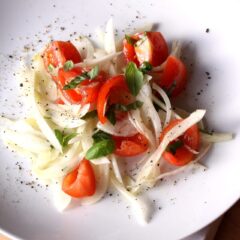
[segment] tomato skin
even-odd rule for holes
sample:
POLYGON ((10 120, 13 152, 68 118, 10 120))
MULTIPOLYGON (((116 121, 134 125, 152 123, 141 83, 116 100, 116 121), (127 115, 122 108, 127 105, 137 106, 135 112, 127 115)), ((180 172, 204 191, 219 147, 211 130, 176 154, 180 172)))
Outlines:
POLYGON ((74 104, 78 103, 79 104, 96 103, 97 98, 99 90, 105 79, 105 73, 101 71, 98 76, 94 79, 93 80, 87 79, 81 82, 78 87, 74 88, 76 89, 63 90, 63 87, 68 83, 74 78, 80 75, 85 71, 89 71, 91 69, 83 69, 80 67, 74 67, 74 68, 68 71, 64 71, 64 69, 60 68, 58 72, 58 84, 61 91, 66 99, 70 102, 74 104))
POLYGON ((179 95, 184 89, 186 85, 187 81, 187 71, 186 67, 182 61, 174 56, 170 55, 167 59, 163 71, 158 73, 154 73, 153 76, 153 81, 155 82, 161 87, 167 90, 171 89, 171 87, 174 83, 176 85, 171 92, 171 97, 175 97, 179 95))
POLYGON ((129 43, 128 43, 126 39, 124 39, 123 42, 123 51, 125 58, 128 64, 128 62, 133 62, 138 66, 139 66, 139 62, 136 55, 134 45, 133 45, 129 43))
POLYGON ((115 142, 116 149, 114 153, 119 156, 126 157, 130 157, 138 155, 148 150, 148 141, 145 136, 139 133, 138 133, 133 136, 129 137, 123 137, 113 136, 113 138, 115 142))
POLYGON ((71 60, 75 63, 77 63, 81 62, 82 59, 80 54, 74 45, 69 41, 63 42, 65 41, 52 41, 47 47, 43 54, 43 59, 46 70, 49 71, 48 67, 50 64, 54 66, 52 67, 62 67, 66 61, 71 60))
POLYGON ((128 91, 128 88, 125 79, 123 75, 117 75, 119 76, 115 76, 105 81, 105 82, 100 89, 97 100, 97 107, 98 117, 101 123, 104 124, 107 120, 106 116, 105 115, 105 111, 108 98, 110 94, 110 91, 113 91, 114 89, 118 89, 118 90, 122 95, 121 91, 128 91))
MULTIPOLYGON (((185 144, 181 147, 177 149, 175 154, 170 153, 172 152, 165 151, 163 154, 163 158, 171 164, 177 166, 182 166, 187 164, 193 160, 194 156, 194 154, 187 149, 184 145, 188 146, 192 149, 196 151, 198 151, 200 144, 200 136, 198 128, 196 124, 190 128, 181 136, 178 138, 185 144)), ((176 119, 172 121, 171 121, 168 126, 164 129, 160 137, 160 142, 166 134, 168 132, 175 126, 183 120, 176 119)))
POLYGON ((153 67, 161 65, 167 58, 168 56, 168 47, 166 42, 163 36, 160 32, 145 32, 145 34, 138 34, 139 38, 140 38, 134 47, 137 58, 140 64, 140 65, 144 62, 149 62, 153 67))
POLYGON ((77 198, 81 198, 90 196, 94 195, 94 194, 96 190, 96 181, 93 168, 92 169, 91 163, 87 160, 83 159, 80 163, 78 167, 71 172, 66 175, 63 181, 62 186, 62 190, 67 194, 73 197, 77 198))

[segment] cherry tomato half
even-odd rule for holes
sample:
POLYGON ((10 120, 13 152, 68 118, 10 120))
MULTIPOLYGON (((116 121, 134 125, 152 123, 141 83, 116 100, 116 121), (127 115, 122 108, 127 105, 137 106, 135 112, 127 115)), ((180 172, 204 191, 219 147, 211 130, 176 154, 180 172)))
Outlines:
POLYGON ((148 141, 145 136, 139 133, 136 134, 136 135, 129 137, 123 137, 113 136, 113 140, 114 138, 116 148, 115 153, 116 155, 125 157, 129 157, 138 155, 144 152, 148 149, 148 141))
POLYGON ((69 41, 63 42, 65 41, 52 41, 47 47, 43 54, 43 59, 46 70, 49 71, 49 68, 48 68, 50 64, 54 67, 62 67, 66 61, 71 60, 75 63, 77 63, 81 62, 81 56, 80 54, 74 45, 69 41))
POLYGON ((94 195, 94 194, 96 190, 96 181, 93 168, 92 167, 90 162, 89 161, 84 159, 80 163, 78 167, 71 172, 66 175, 63 181, 62 186, 62 190, 67 194, 73 197, 78 198, 86 197, 94 195))
MULTIPOLYGON (((177 148, 175 154, 174 154, 169 151, 165 151, 163 154, 163 158, 171 164, 178 166, 182 166, 187 164, 188 163, 193 160, 194 156, 194 154, 186 148, 186 145, 192 149, 196 151, 199 149, 200 141, 199 131, 197 125, 195 124, 186 131, 183 135, 179 137, 179 139, 183 144, 181 147, 177 148)), ((160 137, 160 142, 166 134, 168 132, 175 126, 183 120, 179 120, 175 119, 170 122, 168 126, 164 129, 160 137)), ((174 143, 169 143, 172 144, 174 143)))

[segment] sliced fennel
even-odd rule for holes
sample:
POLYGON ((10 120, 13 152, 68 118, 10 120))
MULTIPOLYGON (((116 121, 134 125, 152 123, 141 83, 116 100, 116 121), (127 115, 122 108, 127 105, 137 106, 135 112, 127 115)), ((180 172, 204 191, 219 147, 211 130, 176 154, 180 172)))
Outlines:
POLYGON ((155 141, 157 145, 159 142, 159 137, 162 130, 161 122, 158 114, 153 104, 151 99, 152 97, 152 91, 149 83, 147 82, 145 82, 145 83, 142 87, 137 97, 137 100, 142 101, 144 100, 144 103, 140 110, 143 121, 146 126, 149 126, 149 122, 153 129, 155 137, 155 141))
POLYGON ((127 190, 125 188, 113 175, 112 173, 110 179, 112 185, 116 188, 116 190, 120 192, 130 203, 135 214, 136 218, 136 219, 139 223, 144 225, 145 224, 149 221, 150 207, 150 206, 145 203, 141 198, 137 197, 131 193, 127 190))
POLYGON ((129 112, 128 116, 130 121, 136 129, 148 139, 151 148, 155 148, 156 146, 156 140, 154 135, 150 129, 146 127, 146 126, 143 122, 139 109, 137 109, 129 112))
POLYGON ((112 135, 116 136, 120 136, 124 137, 128 136, 132 136, 138 133, 137 129, 135 127, 130 121, 128 118, 124 118, 123 120, 119 121, 117 121, 115 125, 113 125, 108 121, 104 124, 103 124, 100 122, 97 123, 97 128, 112 135))
POLYGON ((164 128, 165 127, 169 124, 171 118, 172 112, 171 104, 170 100, 167 95, 159 86, 154 83, 153 84, 153 89, 154 89, 160 94, 163 99, 165 103, 166 117, 164 124, 164 128))
POLYGON ((204 110, 196 110, 196 111, 192 113, 189 117, 185 119, 170 130, 164 137, 162 141, 156 150, 149 158, 143 166, 137 177, 136 182, 137 185, 140 190, 141 185, 147 182, 149 178, 153 178, 150 175, 155 174, 155 170, 161 156, 164 151, 169 143, 181 135, 189 128, 196 123, 200 121, 203 117, 206 111, 204 110))
POLYGON ((212 143, 216 143, 226 141, 232 140, 233 138, 233 134, 229 133, 210 133, 212 134, 202 133, 201 131, 201 139, 206 142, 212 143))
POLYGON ((109 53, 114 53, 116 52, 115 39, 114 31, 113 20, 114 19, 110 18, 107 23, 106 26, 106 28, 105 33, 106 31, 104 38, 104 48, 106 52, 106 53, 111 54, 109 53))
POLYGON ((115 158, 114 154, 113 154, 110 156, 113 170, 113 172, 116 178, 120 183, 124 185, 123 180, 121 174, 121 172, 118 165, 118 161, 116 157, 115 158))

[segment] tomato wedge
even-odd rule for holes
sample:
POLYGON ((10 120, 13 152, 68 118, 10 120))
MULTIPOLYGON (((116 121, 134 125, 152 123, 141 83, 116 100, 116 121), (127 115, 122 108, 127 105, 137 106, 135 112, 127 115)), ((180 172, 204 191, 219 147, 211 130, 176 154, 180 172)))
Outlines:
POLYGON ((66 61, 71 60, 75 63, 77 63, 81 62, 81 56, 80 54, 74 45, 69 41, 54 41, 50 43, 46 49, 43 54, 43 59, 46 70, 49 71, 49 68, 48 68, 50 64, 54 67, 62 67, 66 61))
MULTIPOLYGON (((125 39, 123 41, 123 51, 125 58, 128 64, 128 62, 133 62, 138 66, 139 66, 139 62, 136 55, 134 45, 130 43, 125 39)), ((133 38, 132 41, 134 42, 133 38)))
POLYGON ((167 59, 168 55, 168 47, 166 42, 163 36, 160 32, 144 32, 146 33, 138 34, 139 39, 134 46, 135 52, 139 63, 141 64, 144 62, 148 62, 153 66, 158 66, 160 65, 167 59))
POLYGON ((115 153, 116 155, 126 157, 130 157, 138 155, 144 152, 148 149, 148 141, 145 136, 139 133, 136 134, 136 135, 129 137, 123 137, 113 136, 113 140, 114 138, 116 148, 115 153))
POLYGON ((94 195, 94 194, 96 190, 96 180, 95 178, 94 171, 89 161, 84 159, 80 163, 78 167, 71 172, 66 175, 63 181, 62 186, 62 190, 67 194, 73 197, 77 198, 81 198, 90 196, 94 195))
MULTIPOLYGON (((165 151, 163 154, 163 158, 171 164, 177 166, 181 166, 185 165, 194 159, 194 155, 191 151, 190 152, 186 146, 196 151, 198 151, 200 143, 200 137, 198 128, 196 124, 190 128, 181 136, 177 139, 182 142, 182 146, 178 147, 175 152, 175 154, 169 151, 165 151)), ((175 126, 183 120, 179 120, 175 119, 175 120, 171 121, 168 126, 164 129, 160 137, 160 141, 163 139, 164 135, 168 132, 175 126)), ((174 142, 173 142, 168 145, 174 144, 174 142)))
POLYGON ((178 58, 174 56, 170 55, 167 59, 164 67, 163 72, 155 73, 151 76, 153 76, 153 81, 155 81, 159 86, 163 88, 168 92, 171 97, 174 97, 180 94, 184 89, 186 85, 187 81, 187 71, 186 67, 182 61, 178 58))
POLYGON ((107 120, 105 113, 107 103, 110 92, 114 91, 117 89, 118 92, 122 94, 121 90, 122 91, 128 91, 128 88, 125 79, 123 75, 119 75, 109 79, 104 83, 100 89, 97 100, 97 107, 98 117, 100 121, 100 122, 104 124, 107 120))
POLYGON ((75 67, 68 71, 64 71, 64 69, 63 68, 59 69, 58 76, 58 82, 59 88, 63 94, 66 99, 72 103, 86 104, 89 103, 96 103, 97 98, 99 90, 105 79, 105 73, 101 71, 96 78, 92 80, 88 79, 85 80, 80 83, 79 86, 74 89, 64 90, 63 89, 64 86, 76 77, 82 74, 85 70, 89 71, 91 69, 83 69, 79 67, 75 67))

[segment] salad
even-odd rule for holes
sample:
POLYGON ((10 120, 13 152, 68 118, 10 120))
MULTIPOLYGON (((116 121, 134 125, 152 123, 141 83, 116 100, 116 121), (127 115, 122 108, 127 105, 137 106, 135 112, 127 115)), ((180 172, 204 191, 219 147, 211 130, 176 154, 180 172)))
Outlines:
POLYGON ((191 113, 173 106, 171 101, 183 91, 187 84, 187 69, 181 58, 181 43, 175 40, 170 49, 162 33, 152 31, 150 26, 143 30, 127 35, 119 42, 115 41, 113 22, 110 18, 104 31, 98 29, 99 47, 94 46, 87 37, 81 37, 74 41, 52 41, 40 52, 33 57, 30 66, 24 65, 21 73, 22 94, 29 108, 26 117, 18 120, 1 117, 1 137, 4 143, 11 149, 25 156, 30 160, 32 173, 44 184, 48 184, 52 192, 55 206, 61 211, 67 208, 73 198, 77 198, 80 205, 93 204, 102 199, 109 187, 113 187, 129 200, 139 219, 146 223, 149 219, 149 207, 141 198, 141 194, 147 189, 153 188, 160 179, 180 172, 197 164, 202 159, 214 142, 224 141, 232 139, 232 134, 213 133, 209 134, 204 127, 203 121, 206 111, 200 108, 191 113))

